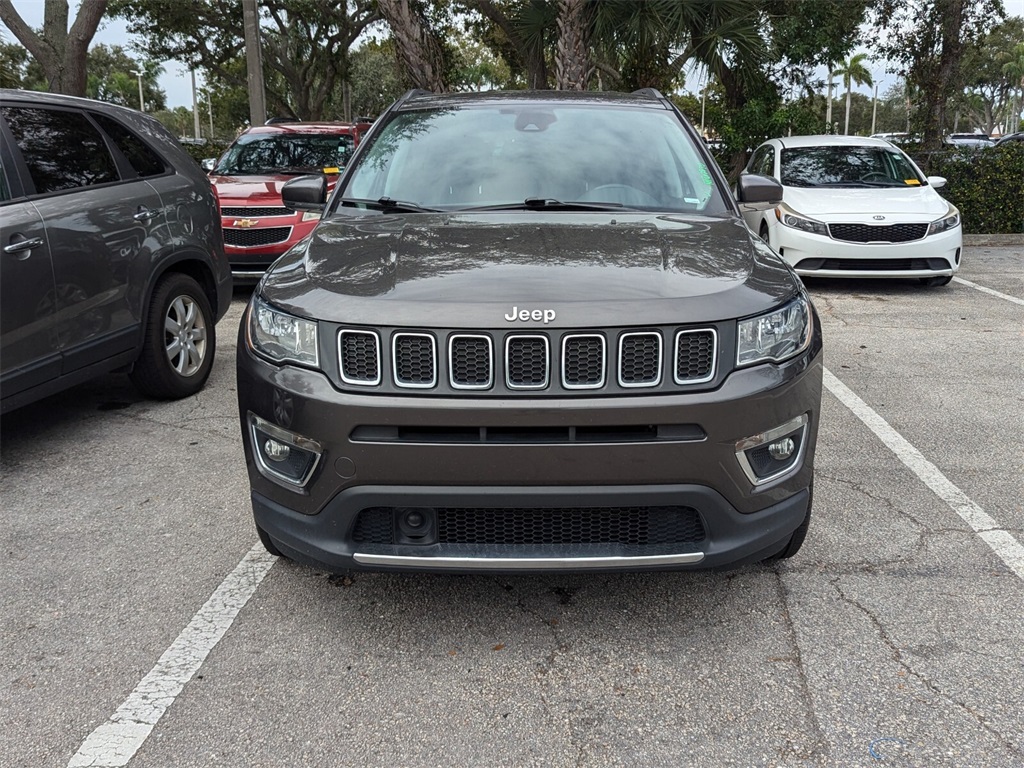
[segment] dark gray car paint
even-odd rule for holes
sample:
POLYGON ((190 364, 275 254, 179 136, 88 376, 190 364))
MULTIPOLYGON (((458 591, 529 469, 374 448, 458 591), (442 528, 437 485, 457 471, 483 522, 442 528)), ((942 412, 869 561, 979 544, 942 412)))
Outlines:
POLYGON ((624 324, 710 322, 757 314, 779 305, 799 291, 798 283, 778 257, 753 240, 743 223, 735 219, 635 213, 551 213, 518 211, 505 213, 419 214, 372 214, 331 218, 269 271, 261 287, 262 297, 283 310, 302 317, 360 325, 417 325, 429 318, 429 325, 459 328, 501 326, 512 306, 556 309, 550 328, 624 324))

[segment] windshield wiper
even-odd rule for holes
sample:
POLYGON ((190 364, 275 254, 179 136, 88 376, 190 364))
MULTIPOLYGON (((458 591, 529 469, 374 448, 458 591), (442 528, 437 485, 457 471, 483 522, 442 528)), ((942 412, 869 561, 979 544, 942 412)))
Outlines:
POLYGON ((522 202, 462 208, 461 211, 490 211, 523 210, 568 211, 601 211, 634 210, 620 203, 608 202, 600 202, 562 201, 550 198, 528 198, 522 202))
POLYGON ((397 200, 387 197, 382 197, 375 200, 370 199, 342 198, 342 205, 352 207, 364 206, 371 209, 379 210, 385 213, 405 213, 440 212, 436 209, 422 206, 414 202, 397 200))
POLYGON ((906 185, 893 181, 876 181, 850 180, 846 181, 825 182, 817 184, 818 187, 901 187, 906 185))

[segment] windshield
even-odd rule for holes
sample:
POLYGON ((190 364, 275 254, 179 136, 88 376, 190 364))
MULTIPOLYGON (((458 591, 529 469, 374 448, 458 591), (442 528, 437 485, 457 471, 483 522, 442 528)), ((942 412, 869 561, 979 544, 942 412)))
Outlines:
POLYGON ((351 155, 354 143, 352 135, 326 134, 254 134, 241 135, 224 155, 214 169, 214 173, 224 175, 263 175, 275 173, 307 173, 321 171, 327 168, 343 168, 351 155))
POLYGON ((343 205, 384 199, 436 210, 451 210, 518 206, 556 210, 601 210, 613 207, 671 212, 725 213, 729 210, 720 196, 707 165, 674 113, 663 110, 570 104, 501 104, 397 113, 379 132, 355 169, 342 195, 343 205))
POLYGON ((890 187, 920 186, 926 182, 906 155, 894 148, 862 146, 827 146, 782 149, 781 158, 781 181, 784 186, 807 187, 838 186, 843 187, 875 186, 890 187))

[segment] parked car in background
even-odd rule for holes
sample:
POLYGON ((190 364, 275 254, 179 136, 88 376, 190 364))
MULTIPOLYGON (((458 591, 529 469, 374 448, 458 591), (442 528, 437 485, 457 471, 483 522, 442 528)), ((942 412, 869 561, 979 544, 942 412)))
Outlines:
POLYGON ((935 191, 947 183, 943 177, 926 177, 906 154, 887 140, 834 135, 830 136, 797 136, 766 141, 755 151, 744 172, 778 179, 784 187, 783 203, 771 210, 743 212, 747 225, 783 257, 800 275, 830 277, 919 278, 925 285, 938 286, 949 283, 960 264, 962 235, 959 210, 935 191))
POLYGON ((991 147, 995 145, 995 141, 991 139, 988 135, 979 133, 955 133, 947 135, 944 139, 945 144, 958 147, 981 148, 991 147))
MULTIPOLYGON (((329 200, 323 175, 295 179, 283 188, 285 206, 325 214, 312 234, 271 266, 252 297, 241 322, 237 360, 239 412, 257 531, 268 551, 330 569, 439 570, 478 572, 711 568, 792 556, 800 549, 810 523, 814 453, 822 385, 821 335, 814 308, 798 277, 743 224, 728 185, 702 140, 671 101, 650 88, 631 94, 565 92, 407 93, 376 123, 329 200)), ((783 192, 776 180, 742 179, 736 194, 747 205, 774 206, 783 192)))
POLYGON ((1001 146, 1013 143, 1024 143, 1024 132, 1019 132, 1017 133, 1008 134, 1003 136, 995 142, 996 146, 1001 146))
POLYGON ((347 163, 356 145, 359 132, 358 127, 345 123, 284 121, 276 119, 270 124, 251 128, 242 133, 215 163, 210 174, 220 204, 226 252, 236 279, 258 279, 268 266, 292 246, 312 231, 319 217, 316 213, 295 212, 284 207, 281 201, 281 187, 290 179, 313 172, 325 174, 331 187, 347 163))
POLYGON ((217 206, 208 179, 172 135, 151 117, 108 103, 34 92, 0 90, 0 353, 0 393, 4 412, 99 375, 125 367, 142 393, 161 398, 180 398, 196 393, 208 378, 215 355, 215 324, 229 307, 232 283, 221 236, 217 206))

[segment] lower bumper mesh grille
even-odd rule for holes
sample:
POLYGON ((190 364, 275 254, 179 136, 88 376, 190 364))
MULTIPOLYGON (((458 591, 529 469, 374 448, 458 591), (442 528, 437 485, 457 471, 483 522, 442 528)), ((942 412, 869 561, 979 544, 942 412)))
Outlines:
MULTIPOLYGON (((654 506, 644 507, 502 508, 435 508, 439 544, 515 545, 545 545, 614 544, 633 547, 673 544, 691 544, 705 539, 703 523, 696 510, 686 506, 654 506)), ((354 541, 361 543, 394 544, 394 507, 373 507, 360 511, 353 534, 354 541)))

